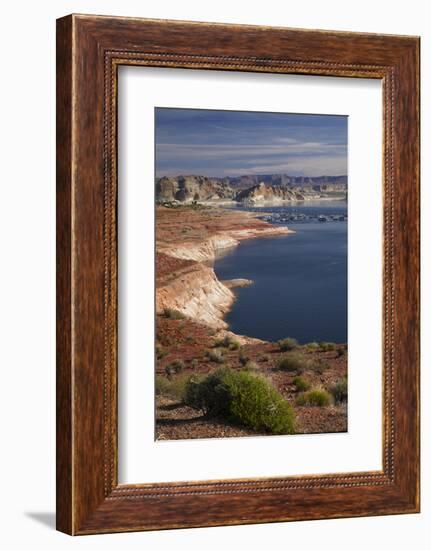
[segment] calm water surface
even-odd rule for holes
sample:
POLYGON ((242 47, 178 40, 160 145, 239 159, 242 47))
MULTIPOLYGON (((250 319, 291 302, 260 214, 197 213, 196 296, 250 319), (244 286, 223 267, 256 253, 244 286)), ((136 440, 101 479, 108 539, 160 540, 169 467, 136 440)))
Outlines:
POLYGON ((272 341, 289 336, 295 338, 301 343, 320 341, 347 342, 347 221, 320 222, 307 216, 323 215, 328 216, 348 213, 346 202, 330 203, 321 202, 287 207, 264 208, 263 210, 280 216, 306 214, 308 219, 301 221, 278 222, 297 232, 290 235, 246 240, 215 262, 215 270, 219 279, 249 278, 255 282, 252 286, 235 289, 238 298, 226 319, 233 332, 272 341))

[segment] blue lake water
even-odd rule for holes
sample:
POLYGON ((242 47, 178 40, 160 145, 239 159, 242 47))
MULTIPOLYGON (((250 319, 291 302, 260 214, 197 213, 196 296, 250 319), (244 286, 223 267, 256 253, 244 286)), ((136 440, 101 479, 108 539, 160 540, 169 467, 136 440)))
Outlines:
POLYGON ((252 286, 234 289, 238 299, 225 319, 233 332, 272 341, 287 337, 294 337, 301 343, 320 341, 347 342, 347 221, 332 221, 320 222, 311 216, 326 216, 347 214, 347 204, 343 202, 321 202, 285 207, 263 208, 263 212, 270 212, 276 220, 287 216, 304 214, 308 217, 303 221, 277 222, 297 232, 291 235, 246 240, 223 256, 216 260, 214 268, 219 279, 247 278, 255 281, 252 286))

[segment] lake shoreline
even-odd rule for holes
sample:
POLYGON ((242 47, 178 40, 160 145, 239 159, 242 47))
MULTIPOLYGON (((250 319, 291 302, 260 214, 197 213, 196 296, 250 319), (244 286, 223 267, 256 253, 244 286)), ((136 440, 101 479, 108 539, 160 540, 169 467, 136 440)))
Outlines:
MULTIPOLYGON (((290 229, 284 226, 276 226, 259 219, 255 213, 244 211, 238 217, 238 212, 225 209, 216 212, 212 209, 195 210, 189 207, 179 207, 172 209, 158 207, 158 217, 164 217, 175 217, 174 223, 175 231, 180 223, 178 219, 182 214, 190 228, 189 233, 196 229, 196 233, 184 239, 174 238, 174 232, 165 232, 163 240, 158 231, 156 246, 157 254, 172 257, 180 262, 176 264, 171 259, 170 276, 173 270, 178 269, 178 277, 156 288, 156 309, 159 313, 165 309, 175 309, 198 322, 202 322, 217 330, 229 330, 225 317, 235 302, 236 295, 231 289, 231 285, 225 285, 219 279, 210 263, 214 264, 220 254, 238 246, 244 240, 293 234, 290 229), (199 235, 199 225, 208 227, 204 235, 199 235), (185 270, 184 261, 190 262, 185 270)), ((237 336, 247 338, 246 334, 237 336)))
POLYGON ((282 226, 274 226, 258 218, 261 213, 223 209, 180 208, 157 210, 156 277, 156 440, 184 440, 197 438, 242 437, 257 435, 270 435, 263 429, 250 429, 244 426, 229 423, 225 418, 213 418, 188 405, 182 396, 181 389, 188 380, 199 380, 223 368, 235 373, 247 373, 267 381, 293 408, 295 416, 295 433, 302 434, 347 432, 347 408, 345 402, 331 401, 330 390, 345 380, 347 375, 347 344, 295 344, 293 353, 274 338, 255 338, 247 331, 240 333, 227 323, 227 318, 235 306, 238 294, 259 285, 259 281, 243 273, 233 277, 220 277, 214 265, 229 254, 272 239, 279 242, 286 242, 286 237, 292 237, 289 248, 297 237, 292 229, 282 226), (322 392, 326 405, 315 407, 304 401, 306 394, 297 388, 298 376, 308 388, 322 392), (300 357, 301 366, 294 370, 285 370, 280 364, 292 355, 300 357), (226 246, 233 241, 234 247, 226 246))

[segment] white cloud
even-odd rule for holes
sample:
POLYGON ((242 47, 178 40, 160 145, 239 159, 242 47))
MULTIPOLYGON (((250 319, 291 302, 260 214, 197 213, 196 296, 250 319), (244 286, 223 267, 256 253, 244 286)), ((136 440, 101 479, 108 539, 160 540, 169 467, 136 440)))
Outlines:
POLYGON ((347 159, 344 157, 328 157, 290 157, 288 161, 280 163, 261 163, 249 166, 231 169, 227 168, 222 171, 226 175, 258 174, 297 173, 309 176, 319 176, 323 175, 334 176, 347 174, 347 159))
POLYGON ((219 145, 197 144, 165 143, 157 145, 157 153, 163 156, 164 161, 177 158, 185 158, 190 159, 197 158, 201 159, 205 156, 209 158, 226 158, 256 156, 264 156, 300 154, 320 154, 337 153, 345 156, 347 147, 343 144, 329 144, 318 142, 308 142, 300 143, 298 142, 294 144, 279 145, 275 144, 236 145, 219 145))

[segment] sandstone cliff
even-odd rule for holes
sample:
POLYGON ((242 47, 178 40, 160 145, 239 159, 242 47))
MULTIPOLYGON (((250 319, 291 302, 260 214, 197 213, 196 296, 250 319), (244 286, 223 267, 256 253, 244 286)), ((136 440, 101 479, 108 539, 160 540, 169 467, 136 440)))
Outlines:
POLYGON ((194 201, 205 201, 225 199, 233 199, 235 192, 227 183, 203 176, 199 176, 189 175, 190 176, 162 177, 156 181, 156 198, 160 201, 171 201, 176 200, 185 203, 190 203, 194 201))
POLYGON ((170 177, 166 176, 156 179, 156 200, 161 204, 175 201, 186 204, 195 202, 202 203, 215 203, 234 202, 255 204, 268 203, 276 204, 288 201, 317 200, 321 198, 344 198, 347 193, 347 176, 293 177, 283 174, 275 174, 271 175, 247 175, 239 177, 211 178, 204 176, 194 175, 170 177))
POLYGON ((251 238, 271 236, 292 233, 289 229, 283 226, 275 227, 269 226, 260 229, 251 228, 228 230, 215 235, 201 241, 192 241, 177 242, 174 244, 168 243, 158 244, 158 250, 176 258, 203 262, 214 261, 217 256, 225 250, 237 246, 241 240, 251 238))
POLYGON ((262 182, 257 185, 239 192, 236 197, 236 201, 252 205, 263 203, 280 204, 286 201, 291 201, 304 200, 304 194, 298 191, 285 186, 277 186, 267 185, 262 182))
POLYGON ((223 250, 236 246, 244 239, 292 233, 284 226, 273 226, 257 218, 251 213, 214 209, 194 210, 189 207, 181 207, 174 209, 158 207, 156 219, 156 311, 161 314, 166 308, 177 310, 196 321, 206 324, 218 330, 228 328, 223 318, 236 297, 229 287, 218 280, 212 267, 206 263, 213 261, 223 250))
POLYGON ((199 262, 195 262, 194 266, 182 272, 177 272, 175 277, 167 284, 159 286, 156 290, 156 313, 161 313, 167 308, 177 310, 194 320, 208 325, 216 329, 227 328, 227 324, 223 319, 224 314, 228 311, 234 300, 234 293, 218 280, 213 269, 199 262))
POLYGON ((237 193, 235 200, 245 205, 255 206, 263 204, 274 205, 295 201, 303 201, 327 199, 342 199, 346 198, 346 186, 343 184, 327 184, 295 186, 277 185, 269 185, 262 182, 257 185, 241 191, 237 193))

